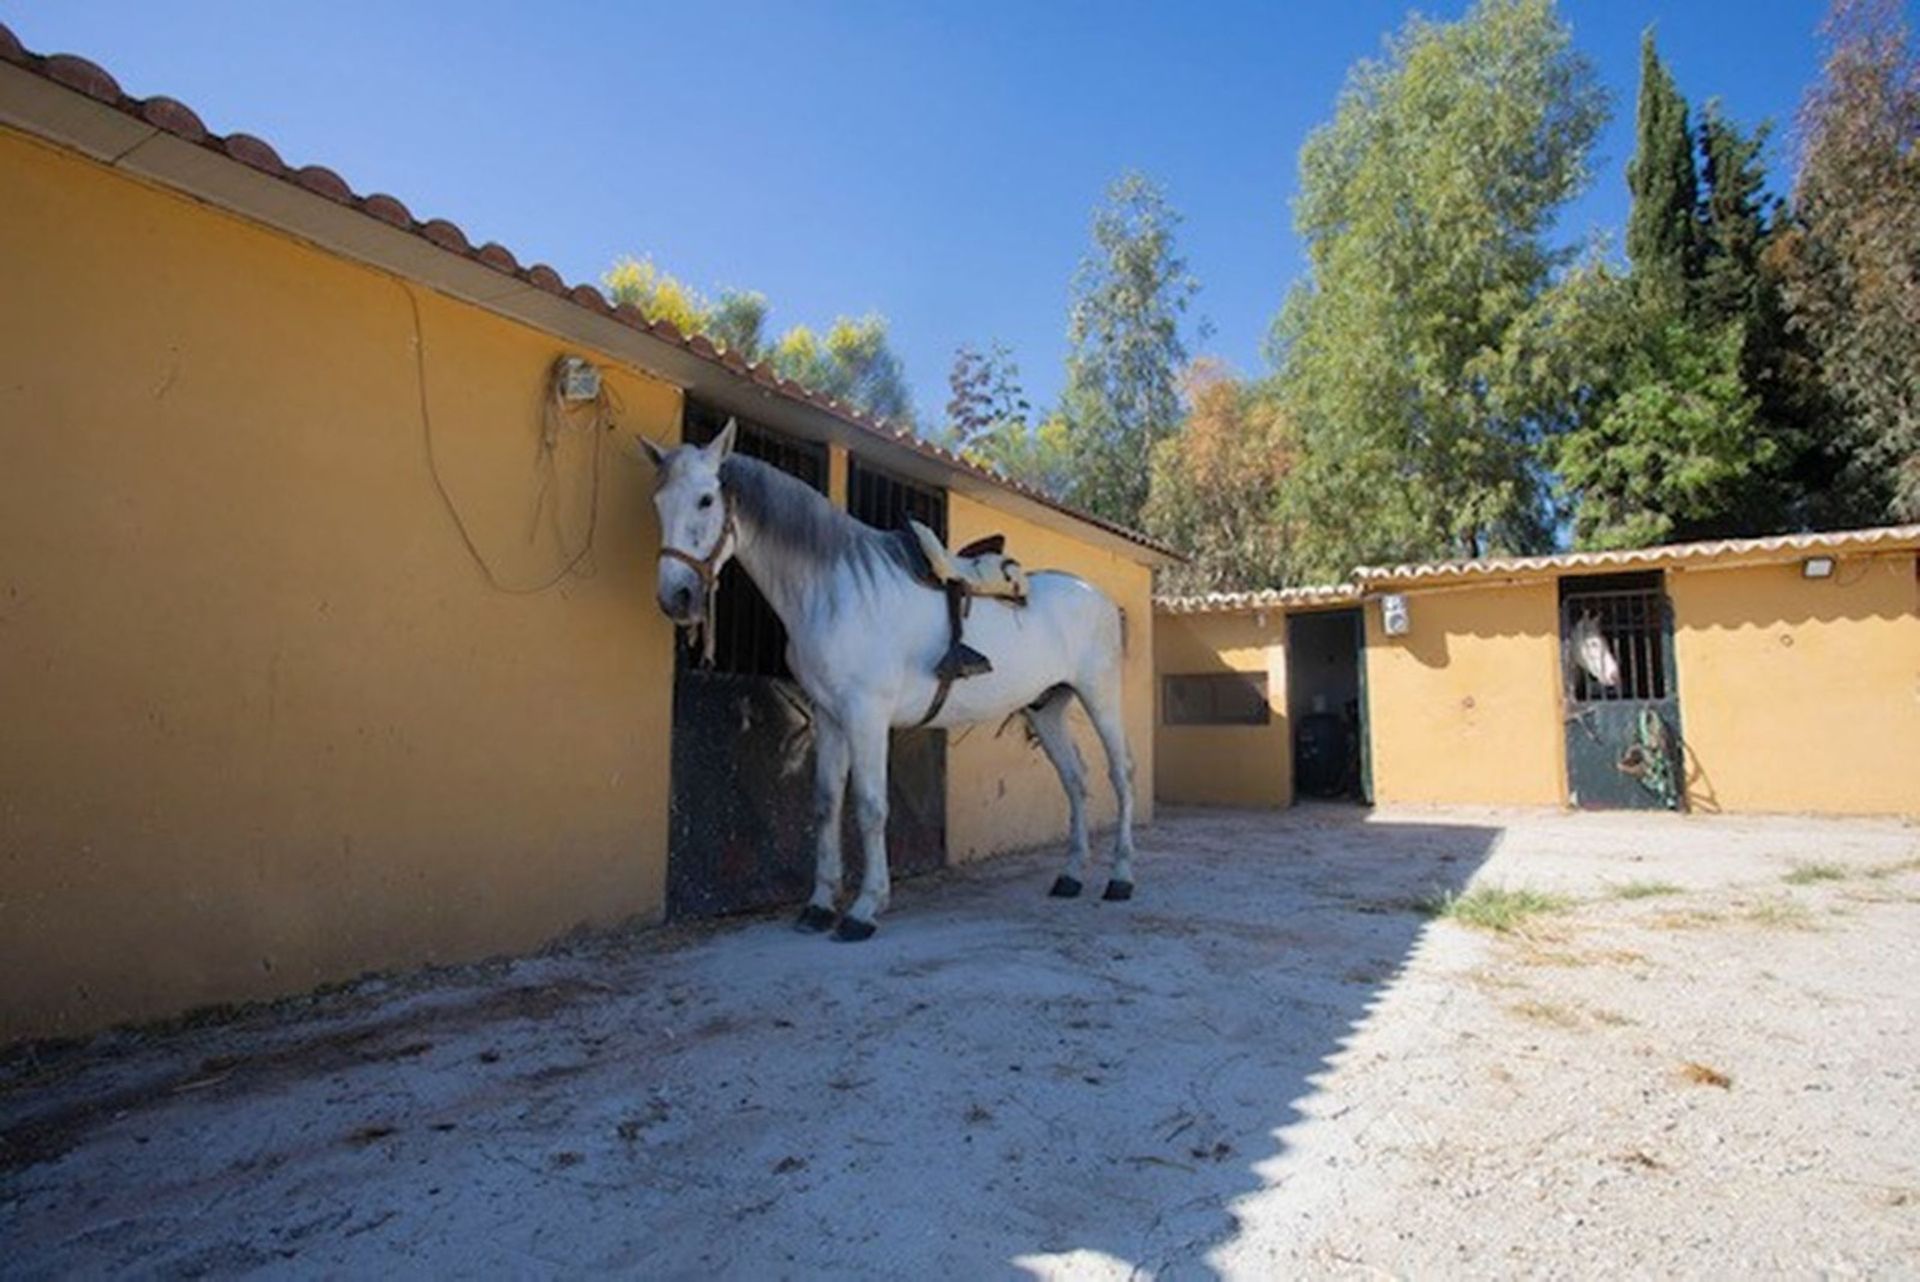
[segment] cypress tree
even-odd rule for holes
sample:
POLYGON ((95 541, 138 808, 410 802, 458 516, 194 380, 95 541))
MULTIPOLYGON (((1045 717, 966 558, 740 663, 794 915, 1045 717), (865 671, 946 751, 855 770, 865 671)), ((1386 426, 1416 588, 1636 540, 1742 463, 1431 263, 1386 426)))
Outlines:
POLYGON ((1688 282, 1697 277, 1700 257, 1698 218, 1699 191, 1687 105, 1656 51, 1652 29, 1643 34, 1641 78, 1637 105, 1636 150, 1626 172, 1632 200, 1626 235, 1626 249, 1636 279, 1674 307, 1685 305, 1688 282))

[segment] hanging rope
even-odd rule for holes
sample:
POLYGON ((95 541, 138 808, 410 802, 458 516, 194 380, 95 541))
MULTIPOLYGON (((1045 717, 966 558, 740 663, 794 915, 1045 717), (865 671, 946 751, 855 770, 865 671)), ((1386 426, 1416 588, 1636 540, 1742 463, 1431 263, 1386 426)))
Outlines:
POLYGON ((544 393, 535 467, 541 477, 528 530, 529 544, 536 536, 542 512, 548 510, 555 542, 563 551, 562 565, 543 581, 522 585, 503 582, 483 555, 442 476, 438 464, 427 379, 426 349, 420 304, 410 283, 396 280, 408 300, 412 319, 417 393, 426 459, 432 482, 466 550, 491 588, 512 595, 533 595, 547 591, 570 576, 591 577, 590 560, 597 532, 605 438, 611 433, 620 404, 604 379, 594 400, 579 403, 589 412, 584 423, 562 395, 560 360, 555 361, 544 393), (578 548, 568 555, 557 499, 547 508, 557 470, 558 451, 565 435, 584 433, 588 436, 590 485, 586 532, 578 548))
POLYGON ((1637 739, 1624 750, 1616 764, 1620 771, 1634 778, 1660 800, 1666 808, 1678 810, 1679 806, 1678 776, 1672 738, 1664 720, 1653 707, 1642 707, 1637 721, 1637 739))

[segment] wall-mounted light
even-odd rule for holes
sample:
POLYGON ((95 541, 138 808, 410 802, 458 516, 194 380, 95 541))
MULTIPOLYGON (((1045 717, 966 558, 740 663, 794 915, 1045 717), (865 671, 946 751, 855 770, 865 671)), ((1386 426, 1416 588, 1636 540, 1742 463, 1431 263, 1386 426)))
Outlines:
POLYGON ((1406 597, 1400 594, 1388 594, 1380 597, 1382 624, 1384 633, 1389 636, 1404 636, 1410 629, 1410 617, 1408 603, 1406 597))
POLYGON ((1803 576, 1808 579, 1822 579, 1832 577, 1836 564, 1832 557, 1822 556, 1804 558, 1802 565, 1803 576))
POLYGON ((583 357, 567 355, 560 358, 555 369, 555 386, 561 398, 569 402, 592 401, 600 395, 601 380, 599 370, 583 357))

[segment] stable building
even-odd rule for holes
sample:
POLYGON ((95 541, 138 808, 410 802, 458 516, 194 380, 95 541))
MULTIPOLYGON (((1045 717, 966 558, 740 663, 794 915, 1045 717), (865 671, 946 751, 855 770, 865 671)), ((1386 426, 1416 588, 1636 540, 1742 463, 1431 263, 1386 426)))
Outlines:
POLYGON ((1607 551, 1362 568, 1345 585, 1158 600, 1156 794, 1162 802, 1283 807, 1302 795, 1401 804, 1665 808, 1706 813, 1920 814, 1920 525, 1607 551))
MULTIPOLYGON (((0 26, 0 257, 9 269, 0 331, 0 917, 0 1040, 73 1033, 204 1005, 274 997, 375 970, 528 950, 573 930, 727 912, 801 898, 812 879, 807 710, 784 675, 780 626, 736 569, 723 590, 715 670, 699 671, 653 602, 658 541, 647 470, 624 456, 628 437, 704 441, 736 415, 743 449, 800 476, 860 519, 891 528, 911 513, 958 544, 999 531, 1025 565, 1078 572, 1121 604, 1130 634, 1125 690, 1143 821, 1152 815, 1152 569, 1172 553, 644 316, 384 194, 360 194, 326 167, 290 165, 258 137, 213 134, 179 101, 131 98, 90 61, 29 53, 0 26)), ((899 872, 963 861, 1063 837, 1067 811, 1052 770, 1021 735, 901 731, 895 743, 890 847, 899 872)), ((1097 786, 1092 815, 1111 820, 1113 799, 1097 786)))

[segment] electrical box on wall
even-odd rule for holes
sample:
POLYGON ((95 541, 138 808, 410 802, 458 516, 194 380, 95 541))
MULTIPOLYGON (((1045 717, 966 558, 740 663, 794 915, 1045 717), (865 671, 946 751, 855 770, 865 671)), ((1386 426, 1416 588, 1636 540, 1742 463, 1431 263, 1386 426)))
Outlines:
POLYGON ((1403 636, 1410 630, 1410 615, 1406 596, 1399 594, 1388 594, 1379 597, 1383 631, 1387 636, 1403 636))
POLYGON ((601 379, 599 370, 584 358, 568 355, 560 358, 556 382, 562 399, 572 402, 595 400, 600 395, 601 379))

